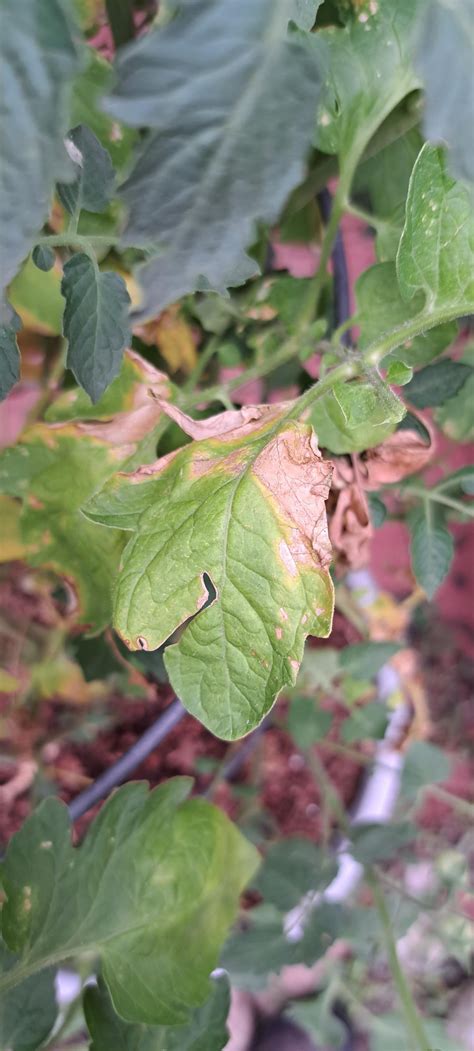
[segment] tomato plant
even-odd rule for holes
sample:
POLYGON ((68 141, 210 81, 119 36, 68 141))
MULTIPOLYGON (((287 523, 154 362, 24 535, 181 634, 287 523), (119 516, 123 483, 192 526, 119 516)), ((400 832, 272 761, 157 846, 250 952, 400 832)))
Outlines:
MULTIPOLYGON (((301 1025, 331 1047, 342 1047, 348 1015, 367 1026, 361 965, 381 939, 400 1002, 380 1025, 372 1012, 371 1047, 449 1048, 440 1022, 419 1009, 399 959, 397 941, 409 923, 382 881, 396 855, 413 849, 413 809, 420 793, 449 776, 447 757, 412 720, 420 687, 406 644, 408 609, 436 595, 455 553, 451 524, 472 518, 473 470, 440 468, 439 439, 468 440, 474 363, 468 323, 473 310, 472 0, 182 0, 170 2, 79 0, 1 0, 2 142, 0 205, 2 223, 1 394, 13 414, 25 390, 32 394, 15 438, 0 454, 4 569, 21 562, 49 614, 42 627, 5 633, 20 640, 12 658, 8 644, 0 690, 35 722, 45 699, 75 700, 75 713, 64 733, 95 737, 90 715, 115 688, 132 697, 177 697, 131 753, 66 806, 40 770, 48 740, 32 745, 35 807, 9 841, 2 866, 0 1033, 4 1051, 76 1045, 106 1051, 116 1047, 218 1051, 226 1045, 230 993, 298 965, 324 964, 319 993, 313 985, 292 1012, 301 1025), (266 831, 257 770, 238 821, 197 793, 189 776, 171 777, 150 792, 144 782, 126 783, 108 798, 78 846, 70 825, 124 780, 182 719, 185 709, 219 741, 260 742, 270 721, 288 736, 319 786, 322 820, 320 842, 266 831), (314 746, 323 740, 361 767, 406 754, 399 807, 351 819, 314 746), (409 605, 360 590, 376 530, 388 518, 409 528, 413 587, 409 605), (98 979, 57 1016, 54 973, 66 964, 98 979), (345 903, 334 887, 350 868, 348 898, 362 877, 372 907, 345 903), (335 606, 354 632, 342 645, 330 639, 335 606), (350 267, 353 229, 368 250, 369 266, 350 267), (339 738, 331 737, 336 717, 323 701, 328 692, 345 711, 339 738), (381 703, 374 682, 388 667, 396 677, 381 703), (397 704, 411 730, 392 726, 397 704), (18 656, 27 646, 26 671, 18 676, 18 656), (344 837, 335 848, 332 826, 344 837)), ((231 773, 210 756, 211 797, 231 773)), ((447 928, 454 881, 444 873, 441 896, 447 928)), ((464 947, 465 924, 455 934, 464 947)))

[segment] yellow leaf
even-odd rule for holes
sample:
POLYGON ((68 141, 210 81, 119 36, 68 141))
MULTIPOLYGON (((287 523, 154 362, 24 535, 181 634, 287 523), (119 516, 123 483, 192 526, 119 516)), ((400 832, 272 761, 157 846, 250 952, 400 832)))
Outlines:
POLYGON ((4 693, 8 693, 12 692, 18 688, 20 684, 19 680, 6 671, 0 668, 0 692, 4 693))
POLYGON ((145 343, 156 345, 172 373, 179 371, 189 374, 195 366, 197 359, 197 352, 191 328, 179 313, 179 307, 174 305, 160 315, 157 321, 150 322, 136 332, 145 343))
POLYGON ((4 495, 0 495, 0 519, 2 523, 2 542, 0 548, 0 563, 3 563, 24 558, 27 553, 31 551, 31 546, 24 543, 21 537, 20 523, 21 505, 11 497, 4 495))

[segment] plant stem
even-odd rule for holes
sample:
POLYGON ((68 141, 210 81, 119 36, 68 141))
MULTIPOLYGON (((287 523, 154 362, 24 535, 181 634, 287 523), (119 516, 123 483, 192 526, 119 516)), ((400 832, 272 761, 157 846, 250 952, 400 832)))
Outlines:
POLYGON ((461 815, 465 817, 470 821, 474 821, 474 805, 465 800, 458 797, 449 791, 436 784, 425 785, 425 791, 450 806, 461 815))
POLYGON ((182 387, 182 391, 190 392, 194 391, 206 367, 218 349, 220 341, 220 337, 216 335, 209 339, 205 347, 199 355, 195 366, 188 378, 182 387))
POLYGON ((319 787, 323 801, 326 807, 332 811, 340 826, 347 834, 349 830, 349 822, 342 802, 329 777, 323 764, 315 751, 309 749, 304 751, 304 755, 308 765, 319 787))
POLYGON ((453 498, 442 495, 436 488, 428 490, 413 483, 407 483, 403 488, 402 492, 409 492, 421 496, 425 501, 438 503, 450 508, 470 518, 474 518, 474 508, 464 503, 453 498))
POLYGON ((366 874, 366 879, 372 891, 375 906, 379 915, 385 948, 387 953, 393 978, 403 1011, 407 1031, 413 1042, 413 1051, 431 1051, 429 1043, 409 986, 399 960, 387 905, 377 877, 373 869, 367 869, 366 874))
POLYGON ((50 247, 64 247, 77 248, 85 252, 90 245, 108 245, 112 247, 119 244, 119 238, 108 235, 81 235, 71 231, 62 234, 54 235, 44 235, 36 239, 35 245, 46 245, 50 247))

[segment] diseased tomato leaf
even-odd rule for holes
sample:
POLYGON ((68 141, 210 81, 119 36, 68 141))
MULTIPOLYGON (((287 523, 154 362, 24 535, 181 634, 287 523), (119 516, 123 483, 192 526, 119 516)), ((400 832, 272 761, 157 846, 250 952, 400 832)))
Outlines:
POLYGON ((174 778, 150 793, 145 782, 130 783, 110 796, 78 849, 72 847, 70 823, 66 806, 53 796, 44 801, 11 839, 2 868, 2 884, 6 900, 2 909, 2 934, 9 948, 19 955, 19 973, 41 971, 48 963, 87 954, 101 958, 102 972, 118 1014, 132 1022, 173 1025, 187 1021, 190 1009, 204 1003, 209 993, 209 974, 216 965, 220 946, 237 911, 240 892, 255 870, 259 855, 221 811, 200 799, 186 800, 192 784, 189 778, 174 778))
POLYGON ((95 410, 85 394, 74 391, 65 392, 49 410, 49 417, 63 419, 81 414, 100 418, 72 422, 40 423, 26 430, 17 443, 0 454, 0 491, 20 498, 23 502, 19 523, 21 540, 30 565, 49 567, 68 581, 76 597, 78 622, 96 632, 111 622, 111 591, 124 538, 118 532, 110 533, 94 525, 81 514, 80 508, 135 451, 138 443, 152 430, 162 413, 158 403, 148 394, 149 389, 162 396, 170 391, 165 377, 133 352, 128 352, 123 372, 95 410))
POLYGON ((173 685, 186 707, 217 735, 229 740, 246 734, 262 720, 283 686, 295 683, 306 635, 328 636, 332 624, 333 588, 328 569, 331 558, 325 509, 332 469, 319 453, 311 426, 288 418, 288 405, 246 407, 198 423, 164 403, 163 408, 196 441, 131 474, 117 474, 83 510, 95 521, 134 532, 125 551, 117 583, 114 626, 131 649, 155 649, 191 618, 177 643, 166 650, 165 663, 173 685), (207 603, 212 590, 216 598, 207 603))

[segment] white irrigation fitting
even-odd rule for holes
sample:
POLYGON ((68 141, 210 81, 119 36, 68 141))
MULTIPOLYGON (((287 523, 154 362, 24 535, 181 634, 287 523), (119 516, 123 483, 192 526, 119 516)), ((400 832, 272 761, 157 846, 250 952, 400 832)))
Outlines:
MULTIPOLYGON (((402 702, 391 714, 383 739, 377 746, 373 767, 349 816, 350 825, 372 822, 382 823, 388 821, 393 815, 399 793, 403 759, 403 755, 396 746, 412 719, 412 709, 410 703, 402 702)), ((355 889, 363 876, 364 866, 351 855, 349 842, 346 838, 337 849, 338 873, 323 892, 311 892, 292 910, 285 917, 284 929, 288 940, 297 942, 303 937, 305 924, 312 909, 322 902, 343 903, 355 889)), ((346 582, 351 591, 357 592, 358 603, 363 608, 372 605, 381 592, 369 570, 351 571, 346 578, 346 582)), ((385 664, 377 675, 378 698, 382 702, 402 687, 398 672, 389 664, 385 664)))

